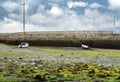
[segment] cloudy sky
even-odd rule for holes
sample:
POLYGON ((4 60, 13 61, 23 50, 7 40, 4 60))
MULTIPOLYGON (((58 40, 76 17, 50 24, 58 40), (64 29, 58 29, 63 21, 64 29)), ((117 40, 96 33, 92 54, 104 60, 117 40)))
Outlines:
POLYGON ((25 3, 26 15, 26 31, 72 31, 91 30, 114 30, 118 32, 120 32, 120 0, 0 0, 0 33, 5 32, 21 32, 22 30, 22 6, 19 4, 24 3, 25 3), (114 21, 114 15, 115 17, 115 24, 114 21))

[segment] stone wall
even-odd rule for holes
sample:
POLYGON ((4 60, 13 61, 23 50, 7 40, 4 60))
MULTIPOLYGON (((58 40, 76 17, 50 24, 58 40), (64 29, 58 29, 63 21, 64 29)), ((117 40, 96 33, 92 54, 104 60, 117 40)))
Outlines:
POLYGON ((0 41, 6 43, 10 44, 14 44, 18 45, 20 42, 25 41, 29 43, 30 45, 47 46, 78 46, 78 47, 82 45, 80 44, 87 44, 91 46, 92 47, 109 48, 120 48, 120 34, 117 34, 112 31, 46 31, 42 32, 26 32, 25 35, 22 33, 16 33, 0 34, 0 41))

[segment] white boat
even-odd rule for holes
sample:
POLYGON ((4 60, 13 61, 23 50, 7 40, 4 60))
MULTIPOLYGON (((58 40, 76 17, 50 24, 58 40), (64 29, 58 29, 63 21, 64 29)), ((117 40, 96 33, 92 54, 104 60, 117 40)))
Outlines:
MULTIPOLYGON (((23 40, 22 41, 25 39, 25 3, 24 3, 20 5, 24 6, 23 7, 23 40)), ((22 42, 20 43, 22 44, 18 45, 18 48, 26 48, 30 45, 26 42, 22 42)))
POLYGON ((84 49, 89 49, 90 48, 89 45, 85 45, 83 44, 80 46, 84 49))
POLYGON ((18 47, 19 48, 26 48, 30 45, 26 42, 21 42, 20 46, 19 44, 18 47))

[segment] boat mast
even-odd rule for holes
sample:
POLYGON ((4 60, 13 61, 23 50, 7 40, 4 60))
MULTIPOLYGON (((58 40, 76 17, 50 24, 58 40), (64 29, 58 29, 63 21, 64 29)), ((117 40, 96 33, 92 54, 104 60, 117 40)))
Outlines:
POLYGON ((25 36, 25 3, 19 5, 22 5, 23 10, 22 8, 23 18, 23 40, 25 36))
POLYGON ((114 17, 113 20, 114 18, 113 22, 113 26, 115 26, 115 21, 116 23, 115 19, 116 19, 114 15, 114 17))
POLYGON ((113 17, 113 33, 115 33, 116 21, 116 17, 114 15, 113 17))

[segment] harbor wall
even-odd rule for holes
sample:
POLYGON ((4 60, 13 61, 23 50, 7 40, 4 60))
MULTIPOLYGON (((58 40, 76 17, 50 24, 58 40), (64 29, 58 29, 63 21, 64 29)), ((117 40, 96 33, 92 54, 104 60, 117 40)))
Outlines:
POLYGON ((91 46, 89 47, 102 48, 111 48, 120 49, 120 34, 117 34, 112 31, 43 31, 39 32, 26 32, 25 34, 20 32, 18 33, 12 33, 4 34, 0 34, 0 42, 8 44, 12 44, 17 45, 21 43, 22 42, 28 42, 30 45, 35 46, 63 46, 80 47, 82 43, 83 44, 86 44, 91 46))

